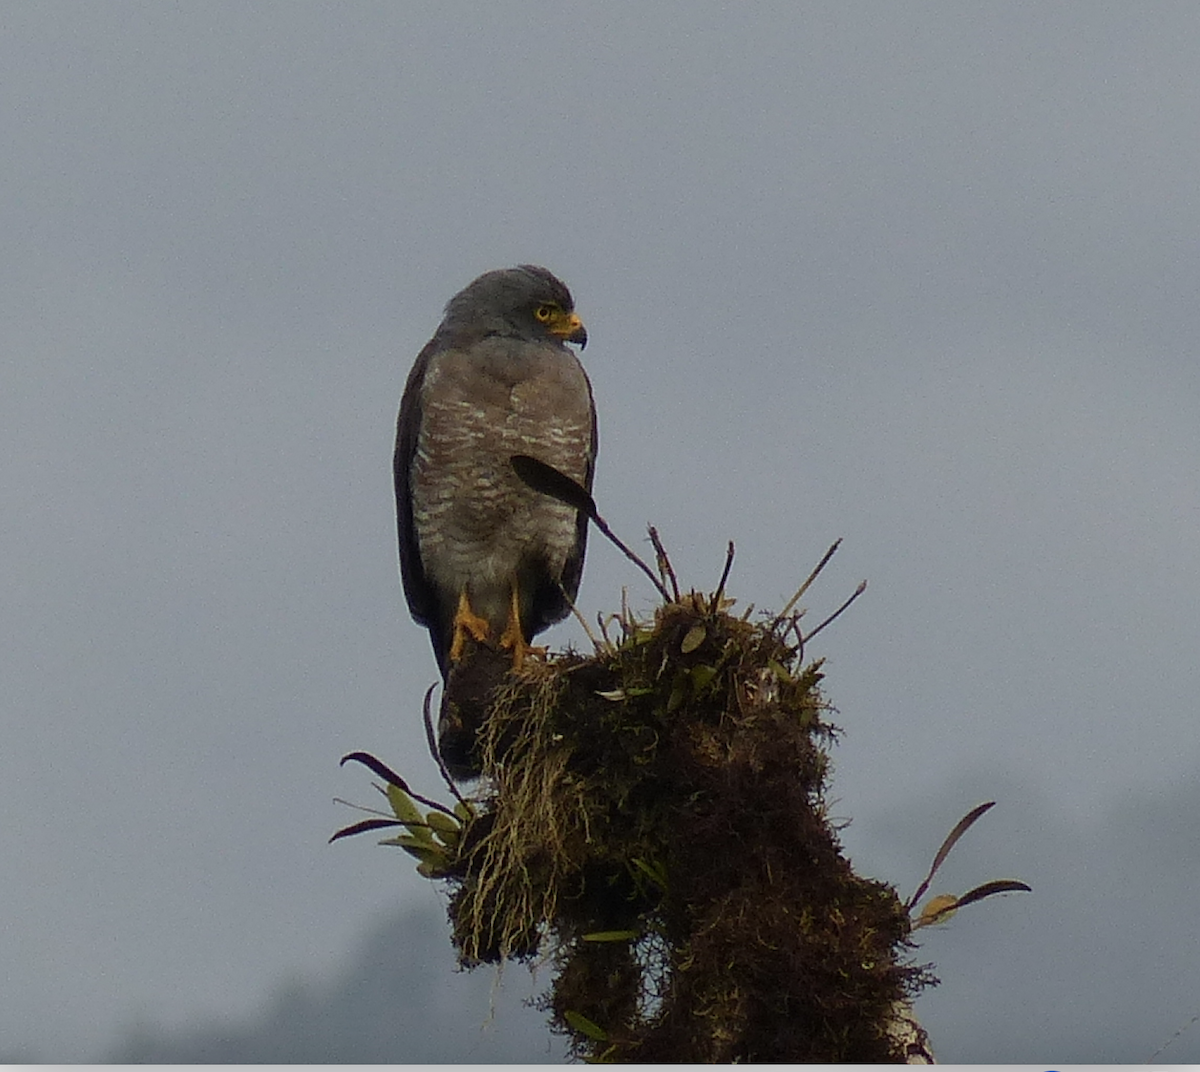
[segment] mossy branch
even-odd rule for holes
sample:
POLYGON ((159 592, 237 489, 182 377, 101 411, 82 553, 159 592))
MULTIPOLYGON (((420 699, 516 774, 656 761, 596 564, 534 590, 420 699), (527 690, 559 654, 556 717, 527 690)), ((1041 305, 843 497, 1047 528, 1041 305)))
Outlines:
MULTIPOLYGON (((733 559, 732 544, 714 592, 681 591, 663 544, 652 529, 659 576, 613 537, 654 582, 663 602, 645 619, 629 610, 599 618, 603 640, 593 654, 555 653, 504 676, 490 696, 473 755, 483 776, 475 793, 449 809, 414 794, 394 772, 373 760, 403 834, 387 840, 418 858, 420 873, 449 883, 453 940, 463 966, 548 955, 554 979, 543 1001, 554 1030, 567 1036, 574 1054, 589 1060, 632 1062, 932 1062, 928 1039, 912 1013, 912 998, 935 979, 911 959, 911 932, 983 897, 1025 886, 1008 880, 985 884, 958 898, 934 898, 915 920, 911 912, 929 880, 907 905, 890 886, 854 873, 827 812, 828 747, 838 733, 821 690, 821 660, 805 662, 804 643, 856 599, 862 588, 805 637, 797 604, 838 545, 834 544, 782 613, 754 623, 748 610, 735 618, 725 589, 733 559)), ((610 535, 585 490, 535 460, 514 458, 514 466, 532 485, 583 510, 610 535)), ((929 870, 931 878, 957 840, 986 808, 979 808, 955 828, 929 870)), ((339 833, 377 829, 388 820, 370 819, 339 833)))

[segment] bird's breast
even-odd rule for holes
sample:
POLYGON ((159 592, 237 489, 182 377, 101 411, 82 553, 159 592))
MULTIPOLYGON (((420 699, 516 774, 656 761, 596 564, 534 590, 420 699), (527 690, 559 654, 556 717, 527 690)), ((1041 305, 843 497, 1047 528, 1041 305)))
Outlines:
POLYGON ((506 587, 523 561, 539 557, 557 578, 576 540, 576 511, 530 489, 519 480, 508 461, 514 453, 531 454, 584 483, 591 460, 591 405, 587 382, 572 354, 552 350, 550 360, 526 361, 520 371, 507 364, 504 376, 453 351, 431 362, 423 392, 422 418, 411 475, 414 526, 426 572, 450 590, 493 584, 506 587))

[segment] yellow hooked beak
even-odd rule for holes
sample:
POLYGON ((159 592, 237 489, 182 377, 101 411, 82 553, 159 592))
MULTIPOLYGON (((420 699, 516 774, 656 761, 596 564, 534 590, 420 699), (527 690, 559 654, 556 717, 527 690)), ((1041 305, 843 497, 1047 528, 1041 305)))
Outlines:
POLYGON ((573 312, 569 313, 556 311, 553 318, 547 326, 550 333, 568 342, 578 343, 582 348, 586 346, 587 340, 587 333, 582 321, 578 315, 573 312))

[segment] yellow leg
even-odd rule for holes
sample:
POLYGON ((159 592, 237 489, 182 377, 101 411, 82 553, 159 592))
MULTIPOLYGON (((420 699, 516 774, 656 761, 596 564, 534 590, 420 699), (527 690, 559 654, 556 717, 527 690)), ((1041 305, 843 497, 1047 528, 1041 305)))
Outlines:
POLYGON ((490 628, 488 621, 475 614, 471 609, 466 589, 461 590, 455 617, 453 635, 449 656, 450 662, 457 662, 462 658, 467 632, 471 635, 476 642, 483 642, 488 639, 490 628))
POLYGON ((545 653, 545 648, 532 647, 526 642, 520 621, 519 599, 516 585, 512 584, 509 615, 499 642, 501 649, 512 649, 512 669, 517 670, 521 669, 525 656, 529 654, 541 655, 545 653))

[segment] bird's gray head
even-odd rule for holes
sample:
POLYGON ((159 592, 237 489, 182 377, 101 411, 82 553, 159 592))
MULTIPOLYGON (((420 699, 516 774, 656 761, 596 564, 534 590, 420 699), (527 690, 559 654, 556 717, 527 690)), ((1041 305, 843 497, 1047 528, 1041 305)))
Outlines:
POLYGON ((514 268, 490 271, 479 277, 448 301, 438 335, 449 345, 461 345, 489 335, 498 335, 530 340, 577 343, 586 346, 587 334, 581 320, 574 312, 574 303, 568 288, 544 267, 522 265, 514 268))

